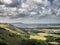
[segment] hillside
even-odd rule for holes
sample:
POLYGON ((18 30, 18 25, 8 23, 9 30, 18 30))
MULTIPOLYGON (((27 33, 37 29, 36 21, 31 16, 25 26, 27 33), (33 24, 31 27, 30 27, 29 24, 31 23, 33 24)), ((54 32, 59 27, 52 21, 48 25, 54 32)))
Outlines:
POLYGON ((19 28, 13 26, 9 24, 4 23, 6 24, 4 24, 0 23, 0 45, 14 45, 12 44, 16 45, 20 45, 22 41, 22 40, 27 39, 28 39, 29 35, 28 33, 19 28))
POLYGON ((4 23, 0 23, 0 45, 60 45, 60 29, 35 29, 37 28, 28 30, 25 31, 25 29, 19 28, 14 26, 10 24, 4 23))
POLYGON ((41 40, 29 39, 30 38, 30 34, 25 31, 24 30, 24 29, 19 28, 9 24, 6 23, 2 24, 4 23, 0 23, 0 45, 47 45, 47 43, 46 42, 41 40))

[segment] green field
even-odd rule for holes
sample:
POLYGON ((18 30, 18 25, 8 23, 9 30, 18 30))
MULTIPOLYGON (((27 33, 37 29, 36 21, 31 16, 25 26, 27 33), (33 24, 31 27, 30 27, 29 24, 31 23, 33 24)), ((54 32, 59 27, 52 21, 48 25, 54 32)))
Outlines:
POLYGON ((0 45, 60 45, 60 29, 32 29, 26 30, 23 28, 19 28, 9 24, 5 24, 7 23, 3 24, 1 22, 0 27, 0 45))
POLYGON ((40 29, 40 31, 39 32, 31 31, 30 34, 30 39, 41 40, 45 41, 49 44, 46 45, 52 44, 50 45, 60 45, 60 29, 40 29))

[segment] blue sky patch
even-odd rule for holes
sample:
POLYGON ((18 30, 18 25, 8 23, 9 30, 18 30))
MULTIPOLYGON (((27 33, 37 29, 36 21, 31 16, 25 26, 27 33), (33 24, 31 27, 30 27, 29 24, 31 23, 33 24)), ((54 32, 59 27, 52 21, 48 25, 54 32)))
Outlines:
POLYGON ((48 0, 52 5, 53 3, 53 1, 55 0, 48 0))

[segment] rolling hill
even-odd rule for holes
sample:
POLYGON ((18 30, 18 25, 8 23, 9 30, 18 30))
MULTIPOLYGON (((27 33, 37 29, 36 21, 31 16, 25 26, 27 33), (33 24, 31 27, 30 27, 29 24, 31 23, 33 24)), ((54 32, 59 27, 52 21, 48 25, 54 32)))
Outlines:
POLYGON ((25 29, 23 28, 19 28, 14 26, 10 24, 4 23, 0 23, 0 45, 60 45, 60 29, 39 29, 39 30, 35 28, 37 30, 31 29, 31 31, 25 31, 25 29))
POLYGON ((28 39, 29 38, 29 34, 27 32, 22 30, 22 29, 15 27, 12 25, 5 23, 4 24, 0 23, 0 45, 21 45, 22 40, 28 39))

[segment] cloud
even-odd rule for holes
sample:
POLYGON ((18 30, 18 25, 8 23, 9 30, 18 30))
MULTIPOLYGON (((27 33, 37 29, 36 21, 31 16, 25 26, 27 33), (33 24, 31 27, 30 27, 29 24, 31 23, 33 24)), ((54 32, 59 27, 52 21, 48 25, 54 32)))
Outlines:
POLYGON ((9 7, 17 7, 19 3, 18 2, 17 0, 11 0, 11 3, 8 4, 7 2, 6 6, 9 7))
POLYGON ((18 2, 17 0, 3 0, 5 1, 0 0, 0 2, 5 3, 2 5, 0 5, 0 16, 1 16, 0 19, 1 19, 0 22, 4 22, 13 23, 21 22, 28 23, 36 23, 34 22, 39 23, 43 23, 41 22, 46 23, 44 22, 49 23, 51 20, 52 22, 50 23, 52 23, 57 22, 55 23, 59 22, 60 17, 59 19, 60 12, 59 14, 60 10, 60 6, 59 8, 60 2, 60 0, 54 0, 53 5, 50 5, 50 2, 47 0, 44 1, 40 0, 25 0, 27 1, 22 0, 25 2, 21 3, 20 2, 22 1, 18 2), (1 15, 1 14, 2 14, 3 15, 1 15), (53 21, 54 21, 55 22, 53 22, 53 21))
POLYGON ((48 0, 33 0, 35 3, 40 5, 41 4, 46 5, 44 6, 48 6, 50 4, 48 0))
POLYGON ((1 0, 5 3, 8 4, 12 3, 12 0, 1 0))
POLYGON ((12 0, 0 0, 0 2, 4 4, 8 4, 12 3, 12 0))
POLYGON ((21 7, 24 8, 28 8, 30 6, 28 4, 22 3, 21 7))

